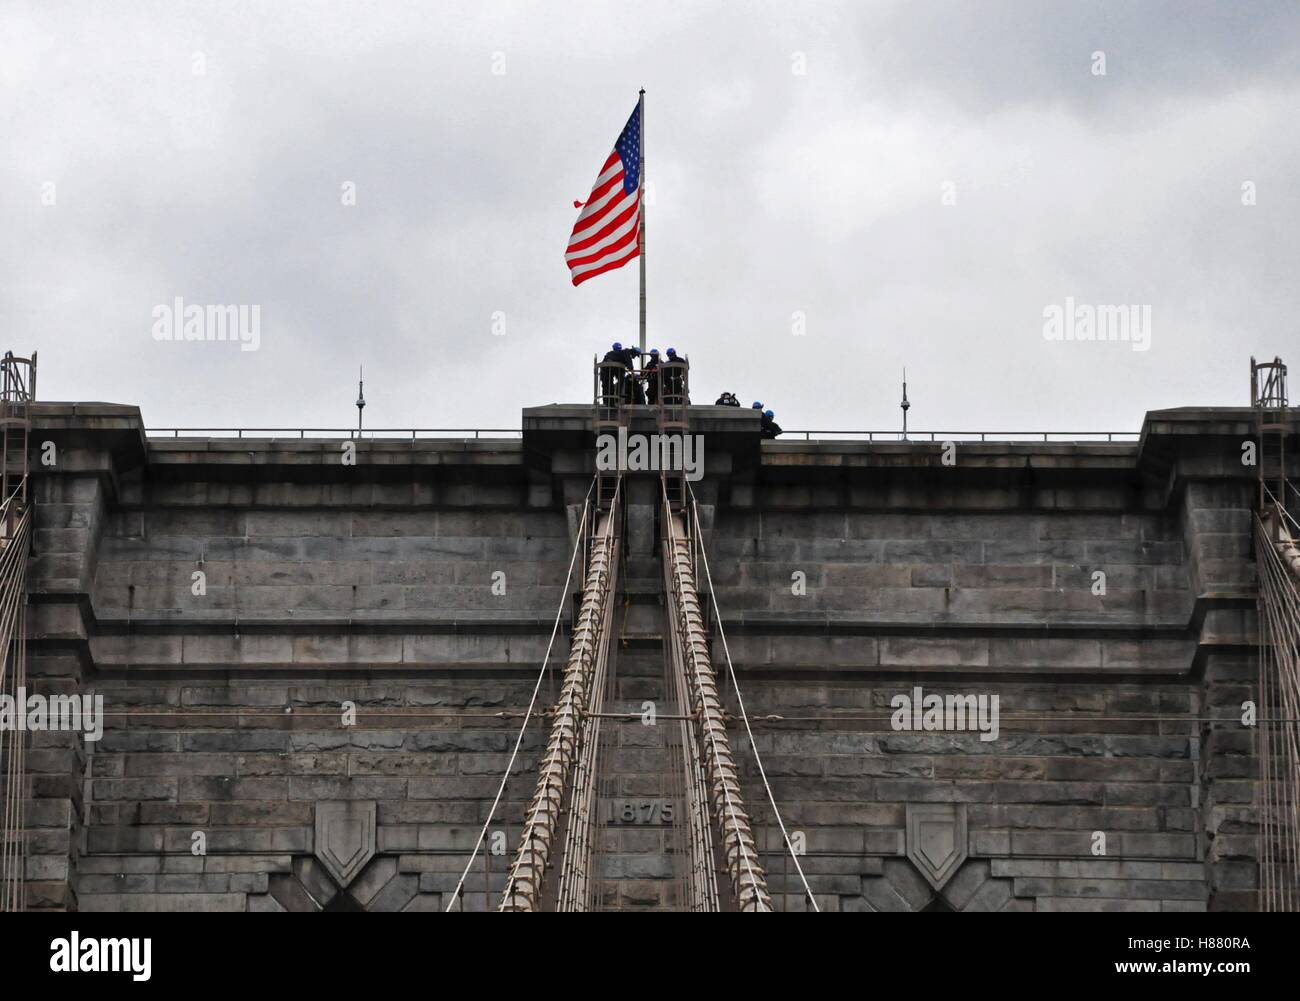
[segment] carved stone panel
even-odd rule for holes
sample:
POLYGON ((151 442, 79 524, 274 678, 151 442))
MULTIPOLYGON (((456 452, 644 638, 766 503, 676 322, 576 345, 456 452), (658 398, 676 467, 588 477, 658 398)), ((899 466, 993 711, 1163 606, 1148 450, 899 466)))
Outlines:
POLYGON ((906 808, 906 852, 908 857, 935 890, 940 890, 967 857, 967 830, 965 804, 909 804, 906 808))
POLYGON ((350 801, 346 802, 321 802, 316 805, 315 818, 315 855, 341 888, 346 888, 376 852, 376 803, 372 801, 350 801))

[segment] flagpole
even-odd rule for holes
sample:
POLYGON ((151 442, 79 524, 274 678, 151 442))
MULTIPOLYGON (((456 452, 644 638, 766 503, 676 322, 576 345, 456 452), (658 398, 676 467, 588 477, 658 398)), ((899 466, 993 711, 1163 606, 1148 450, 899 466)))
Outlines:
POLYGON ((640 198, 639 248, 640 280, 639 348, 642 355, 646 352, 646 218, 644 137, 645 133, 644 98, 645 91, 643 87, 639 93, 639 152, 640 174, 639 178, 640 198))

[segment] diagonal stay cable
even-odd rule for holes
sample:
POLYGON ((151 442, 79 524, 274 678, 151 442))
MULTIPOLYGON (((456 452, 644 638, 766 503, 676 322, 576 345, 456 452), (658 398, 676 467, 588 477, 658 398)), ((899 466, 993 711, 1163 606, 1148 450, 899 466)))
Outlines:
POLYGON ((535 710, 539 692, 545 675, 569 593, 569 589, 578 555, 583 546, 583 536, 589 513, 591 495, 596 482, 594 477, 584 502, 583 514, 576 532, 576 540, 551 635, 531 696, 530 702, 506 767, 489 812, 470 856, 444 912, 450 912, 456 901, 460 899, 465 881, 482 846, 507 784, 529 723, 535 710))

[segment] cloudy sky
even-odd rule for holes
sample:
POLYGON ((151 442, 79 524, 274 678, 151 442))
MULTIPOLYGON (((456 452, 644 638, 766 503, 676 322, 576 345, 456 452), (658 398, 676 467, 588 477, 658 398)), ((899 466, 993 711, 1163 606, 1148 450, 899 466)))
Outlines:
POLYGON ((369 427, 518 426, 521 406, 591 399, 590 357, 615 339, 636 342, 636 266, 572 287, 562 257, 576 211, 644 86, 646 101, 649 344, 690 353, 697 402, 724 389, 769 403, 785 428, 895 429, 902 367, 907 365, 912 427, 943 430, 1137 430, 1148 408, 1247 404, 1249 355, 1300 361, 1296 295, 1300 248, 1300 7, 1295 2, 1191 3, 574 3, 7 3, 0 10, 0 328, 6 349, 40 352, 40 397, 139 404, 149 426, 349 426, 359 364, 365 364, 369 427), (258 305, 261 346, 155 341, 154 309, 181 296, 186 303, 258 305), (1045 309, 1075 304, 1150 306, 1149 351, 1127 343, 1059 342, 1044 337, 1045 309))

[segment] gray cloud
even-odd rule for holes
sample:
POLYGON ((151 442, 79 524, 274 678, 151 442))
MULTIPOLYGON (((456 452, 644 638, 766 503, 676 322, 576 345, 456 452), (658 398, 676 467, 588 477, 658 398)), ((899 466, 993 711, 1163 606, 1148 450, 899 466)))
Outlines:
POLYGON ((269 4, 138 4, 102 9, 83 4, 7 5, 0 14, 0 108, 8 125, 0 175, 0 321, 14 350, 40 349, 42 397, 139 402, 150 425, 345 425, 352 420, 357 364, 365 363, 370 426, 516 426, 520 406, 588 397, 590 355, 636 335, 636 267, 572 288, 561 256, 575 210, 635 101, 638 85, 647 87, 647 170, 657 195, 648 216, 651 343, 691 352, 698 399, 726 388, 773 405, 786 428, 895 428, 901 366, 908 365, 913 426, 942 429, 1135 429, 1146 408, 1243 403, 1247 356, 1285 354, 1295 342, 1291 272, 1300 248, 1300 141, 1293 123, 1300 91, 1300 14, 1289 4, 982 4, 792 5, 269 4), (261 305, 262 348, 156 343, 149 335, 151 309, 180 295, 188 301, 261 305), (1151 304, 1152 349, 1044 341, 1042 309, 1069 296, 1081 302, 1151 304), (1107 52, 1107 76, 1089 73, 1092 51, 1107 52), (357 184, 356 207, 339 204, 342 183, 357 184), (1258 205, 1241 205, 1243 182, 1257 185, 1258 205), (808 336, 791 335, 793 314, 806 315, 808 336), (56 184, 57 205, 40 204, 44 182, 56 184), (496 312, 505 313, 507 336, 491 335, 496 312), (941 204, 943 184, 955 184, 956 205, 941 204), (206 75, 191 73, 194 52, 205 56, 206 75))

